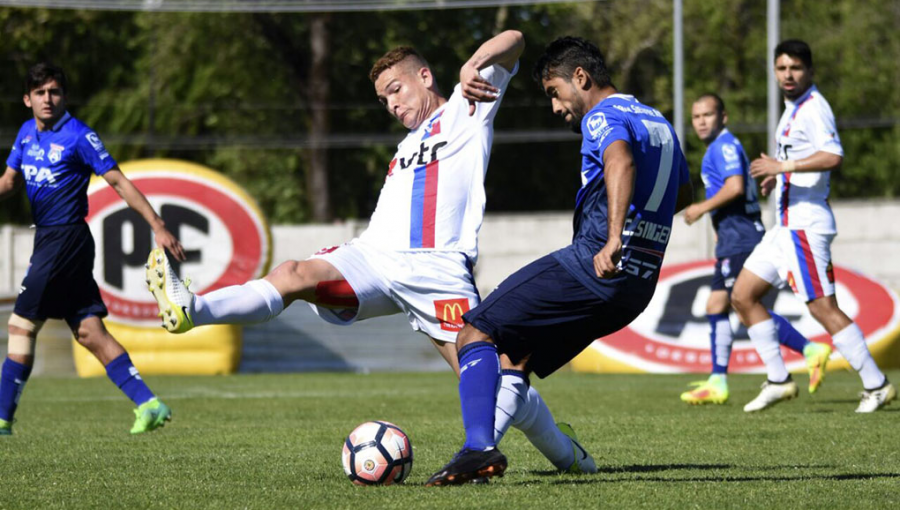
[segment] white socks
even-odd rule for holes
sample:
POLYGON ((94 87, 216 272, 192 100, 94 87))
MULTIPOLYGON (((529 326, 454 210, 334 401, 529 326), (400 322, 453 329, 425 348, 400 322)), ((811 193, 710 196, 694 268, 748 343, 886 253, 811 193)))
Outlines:
POLYGON ((749 327, 747 330, 751 340, 758 354, 766 366, 768 381, 778 383, 788 380, 789 375, 780 352, 780 345, 778 341, 778 335, 774 320, 770 318, 766 320, 749 327))
POLYGON ((191 318, 195 326, 211 324, 252 324, 271 320, 282 312, 284 308, 283 300, 277 289, 269 282, 263 279, 249 281, 242 285, 231 286, 213 291, 201 296, 195 294, 192 307, 191 318))
POLYGON ((856 323, 852 323, 832 336, 834 345, 851 366, 859 373, 865 389, 870 390, 879 388, 884 385, 886 378, 880 370, 871 355, 865 342, 863 333, 856 323))
POLYGON ((529 386, 521 374, 503 372, 495 413, 495 442, 498 444, 511 425, 522 431, 532 444, 556 467, 563 470, 571 466, 575 459, 571 440, 558 429, 548 408, 537 391, 529 386))

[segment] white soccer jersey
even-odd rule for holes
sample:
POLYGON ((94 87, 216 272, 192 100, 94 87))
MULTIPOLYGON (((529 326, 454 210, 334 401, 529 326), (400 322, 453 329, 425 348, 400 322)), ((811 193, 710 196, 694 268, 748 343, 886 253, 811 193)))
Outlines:
MULTIPOLYGON (((776 133, 778 161, 803 159, 819 151, 823 151, 844 156, 831 107, 814 85, 795 101, 785 101, 786 108, 780 120, 776 133)), ((830 171, 820 172, 792 172, 778 175, 774 196, 777 209, 778 225, 795 230, 808 230, 823 234, 836 234, 834 216, 827 201, 830 187, 830 171)))
POLYGON ((477 257, 477 234, 482 224, 485 205, 484 179, 488 166, 493 136, 493 120, 510 79, 518 69, 518 63, 511 73, 498 64, 480 70, 480 75, 500 89, 500 96, 495 102, 478 102, 474 116, 468 116, 469 102, 462 97, 460 84, 456 86, 448 101, 400 143, 392 161, 376 207, 367 229, 360 237, 362 241, 386 250, 409 251, 452 251, 465 253, 473 264, 477 257))

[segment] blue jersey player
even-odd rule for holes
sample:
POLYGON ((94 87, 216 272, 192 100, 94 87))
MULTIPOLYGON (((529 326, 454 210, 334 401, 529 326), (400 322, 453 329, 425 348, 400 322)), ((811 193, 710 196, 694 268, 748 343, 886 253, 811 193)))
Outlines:
POLYGON ((580 38, 564 37, 551 43, 535 65, 534 76, 551 100, 553 112, 563 117, 573 130, 582 134, 582 185, 576 196, 573 244, 535 261, 509 277, 477 307, 463 316, 466 324, 457 337, 460 372, 460 394, 466 442, 458 454, 426 482, 430 486, 464 483, 473 478, 502 475, 508 465, 505 457, 496 447, 493 434, 497 384, 500 380, 498 353, 506 354, 519 370, 546 378, 594 341, 626 326, 645 309, 654 292, 675 213, 690 203, 692 191, 686 162, 673 129, 658 111, 639 102, 632 96, 617 93, 600 52, 594 45, 580 38))
POLYGON ((144 196, 123 174, 96 134, 87 126, 66 111, 66 78, 61 68, 39 63, 29 70, 25 84, 24 104, 32 110, 33 118, 23 124, 17 136, 0 181, 0 199, 25 183, 36 229, 33 253, 9 322, 8 356, 4 362, 0 379, 0 435, 9 435, 18 401, 34 363, 36 336, 47 318, 65 319, 78 342, 86 348, 103 364, 110 379, 137 405, 135 422, 130 433, 137 434, 158 428, 171 418, 171 412, 146 386, 123 347, 107 332, 101 319, 108 314, 93 276, 94 242, 84 218, 88 212, 87 189, 91 174, 101 175, 132 208, 152 226, 158 244, 168 249, 179 259, 185 258, 181 245, 165 227, 144 196))
MULTIPOLYGON (((729 396, 726 376, 733 342, 733 335, 728 313, 731 305, 731 291, 745 261, 764 235, 755 183, 749 173, 750 163, 740 142, 726 127, 728 119, 723 100, 717 94, 709 93, 697 98, 692 107, 692 124, 697 135, 707 147, 702 163, 701 174, 706 192, 705 200, 688 206, 684 212, 684 220, 690 226, 706 213, 710 214, 717 239, 715 253, 717 259, 706 310, 710 326, 712 373, 708 380, 691 384, 697 387, 681 394, 681 401, 692 404, 724 404, 729 396)), ((810 342, 791 326, 786 319, 770 311, 776 326, 780 343, 804 355, 810 375, 809 392, 814 393, 822 382, 831 348, 826 344, 810 342)))

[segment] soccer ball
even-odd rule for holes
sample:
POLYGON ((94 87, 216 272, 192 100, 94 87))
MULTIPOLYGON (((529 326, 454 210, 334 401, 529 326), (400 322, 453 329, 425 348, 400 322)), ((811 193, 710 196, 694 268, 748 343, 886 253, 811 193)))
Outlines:
POLYGON ((383 421, 370 421, 362 424, 355 428, 344 441, 342 456, 343 467, 346 474, 353 483, 359 485, 389 485, 403 482, 412 470, 413 454, 408 436, 396 425, 383 421))

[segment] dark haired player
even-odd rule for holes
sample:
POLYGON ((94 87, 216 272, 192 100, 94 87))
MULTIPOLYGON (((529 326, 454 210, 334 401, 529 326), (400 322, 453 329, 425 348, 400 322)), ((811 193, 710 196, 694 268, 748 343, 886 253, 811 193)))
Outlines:
MULTIPOLYGON (((681 394, 681 400, 691 404, 724 404, 728 398, 727 372, 732 348, 733 336, 729 316, 731 291, 746 259, 762 238, 765 230, 762 224, 755 182, 749 175, 749 161, 740 142, 726 127, 728 119, 723 100, 717 94, 709 93, 697 98, 692 107, 692 122, 695 132, 707 148, 702 161, 701 175, 706 192, 705 200, 688 206, 684 212, 684 220, 690 226, 706 213, 710 213, 716 236, 716 264, 706 309, 710 327, 712 373, 707 381, 692 383, 696 388, 681 394)), ((804 355, 810 376, 809 392, 814 393, 824 379, 825 367, 832 350, 827 344, 810 342, 784 318, 770 311, 775 324, 780 343, 804 355)))
POLYGON ((813 61, 810 46, 801 40, 785 40, 777 46, 774 53, 775 75, 785 100, 785 109, 776 131, 777 145, 776 159, 764 154, 751 163, 750 171, 753 178, 762 178, 763 194, 775 190, 773 197, 777 208, 776 226, 770 229, 746 261, 733 290, 733 304, 767 368, 767 378, 759 395, 743 408, 748 412, 758 411, 797 395, 797 388, 786 369, 779 349, 774 322, 760 300, 772 286, 789 285, 796 296, 805 302, 811 314, 831 336, 835 347, 861 377, 864 389, 856 413, 874 412, 895 398, 896 392, 870 354, 862 330, 838 307, 830 248, 836 233, 835 219, 828 201, 831 172, 840 168, 843 160, 843 152, 831 107, 813 83, 813 61))
POLYGON ((460 394, 466 438, 464 446, 449 463, 431 477, 426 485, 432 486, 463 483, 474 478, 502 475, 508 465, 505 457, 497 448, 493 436, 496 393, 500 381, 498 353, 505 355, 521 371, 547 377, 597 339, 627 326, 644 310, 654 293, 675 213, 690 204, 692 192, 687 165, 673 128, 660 112, 637 101, 633 96, 617 93, 598 47, 583 39, 566 36, 551 43, 535 65, 534 77, 551 100, 552 109, 575 131, 582 133, 582 186, 576 195, 573 243, 522 268, 499 285, 482 304, 463 316, 466 323, 457 338, 460 373, 460 394))
POLYGON ((36 338, 46 318, 64 319, 78 342, 90 351, 106 369, 107 375, 137 406, 132 435, 154 430, 171 418, 171 411, 147 387, 122 346, 108 333, 101 319, 108 314, 93 276, 94 240, 84 219, 88 211, 87 188, 92 174, 102 176, 134 211, 139 213, 152 228, 158 245, 169 250, 181 260, 185 257, 180 243, 165 227, 144 196, 122 173, 96 133, 66 111, 67 82, 63 70, 44 63, 30 68, 26 79, 24 101, 34 117, 23 124, 17 136, 0 182, 0 199, 25 182, 36 230, 33 254, 8 325, 9 339, 8 356, 4 363, 0 380, 0 435, 11 434, 13 418, 19 399, 34 363, 36 338))

